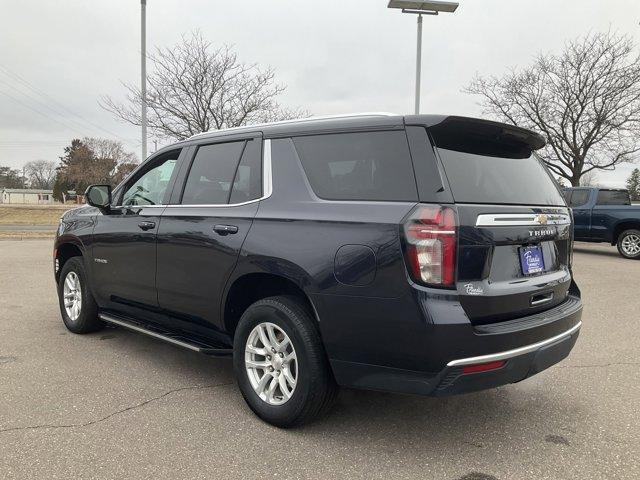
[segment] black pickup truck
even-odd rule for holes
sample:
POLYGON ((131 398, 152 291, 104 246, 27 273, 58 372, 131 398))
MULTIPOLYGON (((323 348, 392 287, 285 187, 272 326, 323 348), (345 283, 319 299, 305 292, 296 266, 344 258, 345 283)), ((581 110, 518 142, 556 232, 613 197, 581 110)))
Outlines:
POLYGON ((623 257, 631 259, 640 259, 640 205, 632 205, 628 191, 621 189, 606 189, 589 187, 564 188, 565 199, 573 211, 574 221, 574 238, 579 241, 598 242, 608 242, 612 245, 617 245, 618 250, 623 257))

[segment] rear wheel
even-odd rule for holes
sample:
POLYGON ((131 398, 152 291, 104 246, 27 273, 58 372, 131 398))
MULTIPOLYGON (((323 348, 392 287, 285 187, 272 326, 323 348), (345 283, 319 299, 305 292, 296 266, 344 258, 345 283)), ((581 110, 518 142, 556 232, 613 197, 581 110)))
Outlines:
POLYGON ((630 229, 621 233, 618 239, 617 246, 619 253, 624 257, 630 259, 640 259, 640 230, 630 229))
POLYGON ((68 330, 78 334, 94 332, 101 329, 104 325, 98 318, 98 310, 97 305, 88 287, 86 275, 83 262, 81 257, 71 257, 64 265, 61 271, 58 284, 58 289, 59 303, 63 321, 68 330))
POLYGON ((242 394, 250 408, 261 418, 267 422, 280 427, 289 427, 309 422, 329 409, 335 398, 338 389, 332 376, 316 324, 306 306, 295 297, 278 296, 260 300, 251 305, 240 319, 234 338, 234 370, 242 394))

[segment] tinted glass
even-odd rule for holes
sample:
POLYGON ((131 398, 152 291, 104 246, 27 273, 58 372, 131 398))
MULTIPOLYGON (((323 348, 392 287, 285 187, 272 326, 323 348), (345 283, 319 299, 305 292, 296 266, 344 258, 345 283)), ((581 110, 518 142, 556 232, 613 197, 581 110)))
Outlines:
POLYGON ((417 191, 405 131, 351 133, 297 137, 293 139, 309 181, 314 191, 320 198, 338 200, 417 201, 417 191))
POLYGON ((199 147, 190 169, 182 198, 182 204, 200 205, 227 204, 231 187, 245 143, 245 141, 202 146, 199 147))
POLYGON ((533 156, 526 158, 504 158, 493 156, 479 155, 444 149, 438 149, 456 202, 473 203, 489 203, 535 205, 565 205, 564 199, 556 187, 552 179, 537 157, 533 156))
POLYGON ((230 201, 231 204, 241 203, 260 198, 262 195, 262 177, 261 140, 252 140, 247 143, 235 176, 230 201))
POLYGON ((597 198, 597 205, 630 205, 630 200, 628 192, 624 191, 606 190, 599 190, 597 198))
POLYGON ((572 207, 579 207, 584 205, 588 202, 589 196, 589 190, 574 190, 571 197, 569 204, 572 207))
POLYGON ((125 191, 123 195, 122 205, 126 206, 137 205, 157 205, 162 204, 170 180, 176 165, 179 152, 174 153, 176 154, 168 157, 142 175, 130 186, 125 191))

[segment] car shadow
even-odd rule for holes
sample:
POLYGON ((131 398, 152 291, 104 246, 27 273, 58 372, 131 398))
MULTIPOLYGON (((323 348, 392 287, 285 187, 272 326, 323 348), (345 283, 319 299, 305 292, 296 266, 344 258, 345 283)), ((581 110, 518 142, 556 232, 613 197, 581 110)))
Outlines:
MULTIPOLYGON (((244 403, 235 383, 231 359, 210 357, 183 349, 121 328, 111 329, 95 334, 94 338, 114 344, 114 355, 124 352, 144 363, 145 368, 161 369, 169 384, 188 381, 203 385, 230 385, 224 400, 220 400, 219 391, 212 391, 215 404, 220 401, 230 402, 227 408, 234 411, 253 428, 266 434, 271 434, 320 446, 331 442, 333 448, 350 449, 354 445, 373 450, 378 455, 392 455, 397 459, 417 458, 427 450, 441 449, 449 454, 463 450, 477 451, 479 456, 495 442, 506 438, 525 449, 532 433, 538 441, 565 444, 571 436, 570 426, 579 422, 579 418, 586 414, 566 396, 545 387, 539 376, 522 383, 469 394, 436 398, 342 388, 335 405, 327 415, 310 424, 286 430, 280 430, 259 420, 244 403)), ((204 410, 200 414, 207 419, 216 414, 204 410)), ((219 403, 214 411, 219 412, 219 403)))
POLYGON ((584 246, 579 246, 576 244, 574 244, 574 253, 586 254, 599 256, 614 257, 618 258, 623 259, 623 258, 619 253, 615 247, 611 247, 606 250, 598 249, 594 249, 584 246))

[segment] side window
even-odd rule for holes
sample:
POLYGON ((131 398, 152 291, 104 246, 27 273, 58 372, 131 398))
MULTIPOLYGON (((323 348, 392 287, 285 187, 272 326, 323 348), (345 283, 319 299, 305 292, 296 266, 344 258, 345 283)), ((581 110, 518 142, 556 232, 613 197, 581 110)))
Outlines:
POLYGON ((147 205, 158 205, 162 203, 177 162, 180 151, 170 153, 157 164, 137 178, 134 183, 127 187, 123 194, 122 201, 122 206, 147 205))
POLYGON ((257 199, 262 196, 262 140, 255 139, 247 142, 239 165, 236 172, 229 203, 234 204, 241 203, 257 199))
POLYGON ((570 207, 580 207, 584 205, 588 202, 590 190, 573 190, 569 204, 570 207))
POLYGON ((237 167, 246 141, 235 142, 207 145, 199 147, 190 169, 182 197, 182 204, 199 205, 205 205, 227 204, 228 202, 237 167))
POLYGON ((372 132, 333 134, 295 137, 293 140, 312 188, 320 198, 332 200, 413 201, 418 199, 415 179, 406 137, 404 130, 372 132))
POLYGON ((597 205, 630 205, 630 200, 629 195, 627 191, 605 190, 599 190, 597 200, 597 205))

